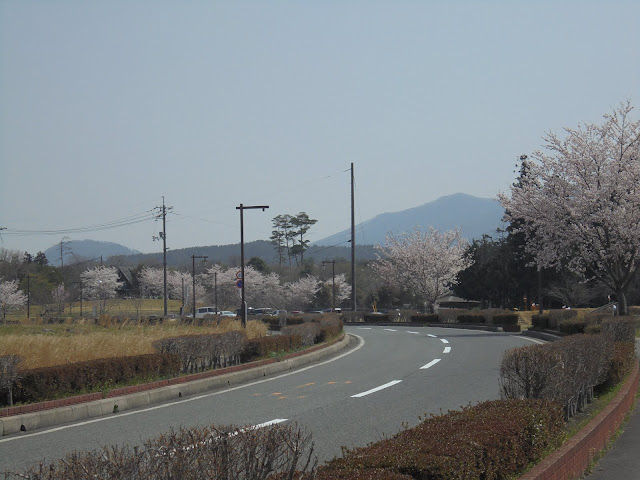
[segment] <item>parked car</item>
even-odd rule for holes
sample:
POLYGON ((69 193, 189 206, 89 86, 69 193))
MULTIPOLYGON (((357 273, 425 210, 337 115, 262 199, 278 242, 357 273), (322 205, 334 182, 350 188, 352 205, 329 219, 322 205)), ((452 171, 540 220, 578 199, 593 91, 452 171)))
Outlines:
POLYGON ((229 311, 220 311, 218 315, 228 317, 235 317, 237 316, 236 313, 229 311))
POLYGON ((252 313, 250 314, 257 315, 270 315, 273 310, 272 308, 266 308, 262 307, 260 308, 254 308, 252 313))
POLYGON ((268 315, 275 316, 279 316, 284 315, 288 313, 287 310, 277 309, 278 310, 274 310, 268 315))

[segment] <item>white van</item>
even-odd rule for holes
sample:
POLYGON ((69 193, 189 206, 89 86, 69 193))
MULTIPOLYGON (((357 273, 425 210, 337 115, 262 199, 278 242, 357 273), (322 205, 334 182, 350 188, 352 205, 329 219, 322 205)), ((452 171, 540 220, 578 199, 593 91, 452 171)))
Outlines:
POLYGON ((213 307, 198 307, 200 308, 196 308, 196 313, 195 318, 202 318, 206 315, 217 315, 219 312, 217 308, 213 307))

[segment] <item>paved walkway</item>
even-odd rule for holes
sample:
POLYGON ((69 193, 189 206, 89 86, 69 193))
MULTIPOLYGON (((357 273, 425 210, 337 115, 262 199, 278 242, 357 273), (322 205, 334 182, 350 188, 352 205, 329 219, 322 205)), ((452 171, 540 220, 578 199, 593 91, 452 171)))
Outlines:
MULTIPOLYGON (((640 480, 640 401, 638 401, 627 423, 622 426, 622 432, 613 445, 593 468, 591 474, 583 477, 586 480, 640 480)), ((640 340, 636 340, 636 353, 640 357, 640 340)))

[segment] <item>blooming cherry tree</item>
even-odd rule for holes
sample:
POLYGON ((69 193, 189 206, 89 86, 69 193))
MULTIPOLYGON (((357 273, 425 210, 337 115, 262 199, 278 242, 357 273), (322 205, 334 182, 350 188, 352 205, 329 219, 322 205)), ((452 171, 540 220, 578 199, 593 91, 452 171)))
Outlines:
POLYGON ((312 302, 321 285, 319 280, 315 276, 309 275, 294 282, 287 283, 285 286, 284 297, 284 303, 288 309, 304 309, 312 302))
POLYGON ((3 318, 5 318, 7 312, 14 310, 23 306, 27 303, 27 296, 19 289, 17 280, 9 281, 3 281, 0 278, 0 307, 2 310, 3 318))
POLYGON ((58 313, 64 311, 65 303, 69 301, 70 297, 70 293, 66 290, 64 284, 61 284, 52 290, 51 295, 53 303, 56 305, 58 313))
POLYGON ((99 266, 87 270, 81 274, 84 294, 90 299, 101 300, 101 312, 104 313, 106 306, 106 300, 115 297, 117 290, 123 283, 119 281, 116 267, 99 266))
POLYGON ((431 309, 437 299, 449 293, 450 287, 456 280, 457 273, 471 265, 472 261, 463 255, 468 245, 462 239, 460 230, 447 231, 442 233, 432 227, 424 234, 416 226, 413 231, 396 235, 391 233, 387 235, 384 246, 377 245, 378 259, 374 266, 374 270, 384 281, 402 286, 406 291, 427 302, 431 309))
POLYGON ((638 272, 640 248, 640 122, 631 120, 632 105, 627 101, 605 117, 602 124, 584 124, 575 129, 566 129, 564 139, 550 132, 544 139, 546 150, 534 152, 531 160, 525 158, 524 177, 511 188, 511 195, 499 195, 500 201, 507 211, 506 217, 528 236, 528 249, 540 267, 566 267, 586 278, 595 277, 617 294, 621 313, 627 313, 626 292, 638 272))
POLYGON ((138 279, 140 286, 140 292, 143 297, 148 298, 155 298, 162 297, 164 293, 164 274, 163 269, 158 268, 144 267, 138 275, 138 279))

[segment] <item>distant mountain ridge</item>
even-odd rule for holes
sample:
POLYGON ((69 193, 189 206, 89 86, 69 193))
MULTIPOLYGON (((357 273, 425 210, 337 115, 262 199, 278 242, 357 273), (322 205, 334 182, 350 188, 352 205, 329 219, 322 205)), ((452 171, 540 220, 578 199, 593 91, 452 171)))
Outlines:
POLYGON ((60 244, 55 245, 49 248, 44 252, 50 265, 61 266, 61 253, 64 259, 64 265, 69 264, 84 260, 107 259, 112 256, 141 254, 140 252, 117 243, 91 240, 72 240, 64 244, 61 252, 60 244))
MULTIPOLYGON (((466 194, 456 193, 416 207, 401 211, 381 214, 356 226, 356 260, 371 260, 376 258, 374 244, 384 244, 388 232, 399 233, 411 231, 417 225, 423 232, 430 226, 442 231, 451 230, 458 227, 462 228, 463 236, 466 240, 479 239, 485 234, 494 235, 497 228, 503 226, 502 218, 505 211, 497 200, 476 197, 466 194)), ((162 266, 162 252, 145 254, 116 243, 87 240, 81 241, 71 241, 66 245, 65 264, 77 263, 82 260, 104 260, 113 257, 112 261, 122 265, 134 266, 140 263, 152 266, 162 266)), ((240 244, 229 244, 172 249, 167 252, 167 264, 172 267, 182 267, 192 265, 192 255, 202 256, 207 255, 209 263, 222 263, 230 265, 240 265, 240 244)), ((350 238, 350 230, 345 230, 320 240, 312 242, 304 256, 319 261, 342 258, 346 261, 351 257, 351 247, 347 242, 350 238)), ((267 239, 245 243, 245 256, 247 260, 254 256, 259 257, 272 264, 278 260, 273 246, 267 239)), ((60 245, 55 245, 44 251, 50 264, 60 266, 60 245)))
MULTIPOLYGON (((395 234, 411 231, 417 226, 423 231, 427 230, 428 226, 432 226, 438 230, 445 231, 461 228, 463 236, 466 240, 480 239, 483 234, 493 235, 497 228, 501 227, 504 210, 498 201, 490 198, 481 198, 461 193, 441 197, 433 201, 420 206, 397 212, 384 213, 355 226, 356 245, 384 244, 387 233, 391 232, 395 234)), ((343 242, 350 237, 350 230, 346 230, 314 242, 317 245, 334 245, 343 242)))

